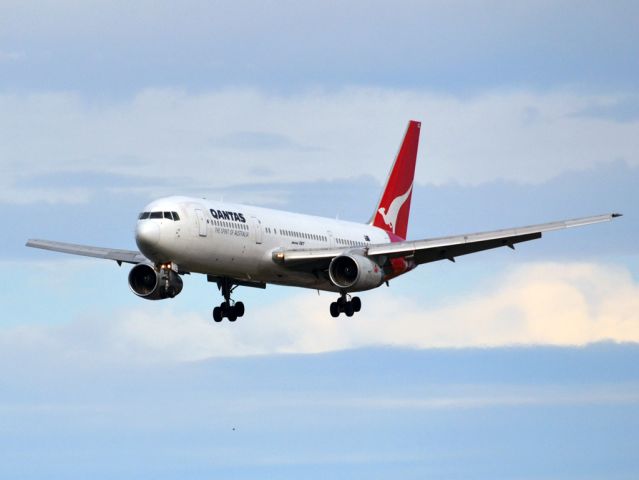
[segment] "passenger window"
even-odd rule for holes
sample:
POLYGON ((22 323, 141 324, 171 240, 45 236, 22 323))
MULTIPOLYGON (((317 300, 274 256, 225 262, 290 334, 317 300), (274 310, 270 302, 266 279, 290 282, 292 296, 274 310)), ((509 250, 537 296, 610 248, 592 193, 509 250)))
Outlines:
POLYGON ((148 218, 155 219, 161 219, 163 216, 163 212, 151 212, 150 217, 148 218))
POLYGON ((179 221, 180 219, 180 218, 177 212, 173 211, 175 212, 172 212, 174 221, 179 221))

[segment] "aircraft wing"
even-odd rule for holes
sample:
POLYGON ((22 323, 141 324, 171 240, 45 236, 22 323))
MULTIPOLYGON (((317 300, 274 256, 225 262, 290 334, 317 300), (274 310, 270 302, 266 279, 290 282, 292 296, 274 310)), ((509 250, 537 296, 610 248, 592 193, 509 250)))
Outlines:
MULTIPOLYGON (((372 245, 361 249, 354 248, 348 250, 356 251, 360 250, 365 255, 374 259, 402 257, 420 264, 446 259, 454 261, 455 257, 490 249, 507 246, 514 249, 514 244, 541 238, 543 233, 558 230, 609 221, 622 215, 617 213, 606 214, 515 228, 411 241, 406 241, 372 245)), ((332 258, 348 251, 343 249, 317 249, 315 250, 294 250, 276 251, 273 255, 274 261, 293 267, 312 268, 319 268, 322 264, 326 269, 332 258)))
POLYGON ((136 264, 147 261, 146 257, 137 251, 96 247, 45 240, 31 239, 27 241, 26 246, 59 252, 77 255, 113 260, 119 263, 127 263, 136 264))

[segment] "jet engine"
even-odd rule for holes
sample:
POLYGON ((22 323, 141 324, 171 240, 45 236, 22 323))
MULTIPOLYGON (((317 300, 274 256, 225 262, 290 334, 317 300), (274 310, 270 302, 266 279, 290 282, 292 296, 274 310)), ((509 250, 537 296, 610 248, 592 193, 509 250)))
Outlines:
POLYGON ((181 292, 183 287, 183 281, 177 273, 169 269, 156 270, 153 266, 146 264, 138 264, 131 269, 128 278, 129 286, 136 295, 149 300, 158 300, 168 298, 173 298, 181 292))
POLYGON ((361 255, 354 254, 336 256, 331 262, 328 270, 330 279, 333 284, 341 289, 352 291, 360 291, 367 290, 378 287, 383 283, 384 273, 382 268, 376 263, 370 259, 361 255))

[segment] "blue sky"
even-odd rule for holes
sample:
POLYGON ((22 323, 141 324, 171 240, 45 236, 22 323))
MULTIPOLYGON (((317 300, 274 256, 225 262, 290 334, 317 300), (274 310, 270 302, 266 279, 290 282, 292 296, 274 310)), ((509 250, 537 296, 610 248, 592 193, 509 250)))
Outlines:
POLYGON ((6 281, 0 295, 4 314, 0 323, 0 474, 13 478, 256 478, 397 478, 634 478, 639 462, 635 441, 639 432, 639 265, 637 207, 639 200, 639 40, 636 2, 331 2, 20 2, 9 0, 0 5, 0 192, 6 226, 0 233, 6 281), (183 294, 168 302, 146 302, 129 293, 126 268, 90 259, 79 259, 23 248, 29 236, 133 249, 134 217, 150 199, 169 194, 205 196, 366 222, 409 118, 423 121, 409 236, 416 238, 511 226, 613 211, 626 215, 613 223, 553 234, 512 251, 496 251, 422 267, 385 288, 363 294, 364 309, 356 318, 335 320, 327 316, 331 295, 272 286, 265 291, 239 290, 249 314, 234 325, 211 323, 210 308, 219 301, 216 290, 202 278, 186 278, 183 294))

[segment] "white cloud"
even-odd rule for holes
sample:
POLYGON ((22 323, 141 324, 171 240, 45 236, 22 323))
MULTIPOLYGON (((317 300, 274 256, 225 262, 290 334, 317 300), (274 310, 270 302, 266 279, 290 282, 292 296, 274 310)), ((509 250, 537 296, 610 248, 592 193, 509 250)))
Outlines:
POLYGON ((371 346, 393 346, 415 348, 461 347, 487 347, 526 344, 561 345, 583 345, 600 341, 639 342, 639 285, 625 268, 587 263, 534 263, 518 267, 498 277, 489 285, 482 285, 472 295, 450 299, 444 306, 430 307, 417 298, 384 288, 365 296, 363 311, 351 318, 342 316, 334 320, 328 313, 328 304, 332 297, 304 291, 264 307, 253 307, 247 316, 234 323, 213 324, 208 315, 174 310, 168 305, 158 313, 142 307, 97 319, 85 317, 63 326, 21 326, 0 330, 0 345, 5 354, 15 353, 28 357, 33 353, 76 362, 112 361, 135 362, 189 361, 218 356, 238 356, 281 353, 313 353, 371 346))
POLYGON ((638 162, 639 122, 616 122, 612 119, 579 115, 591 105, 623 101, 623 97, 590 95, 567 92, 539 93, 521 91, 488 93, 465 99, 425 91, 353 88, 331 92, 319 90, 284 96, 248 89, 231 89, 194 94, 173 90, 144 90, 131 99, 112 104, 93 104, 74 94, 0 95, 0 157, 3 163, 0 201, 11 202, 16 198, 40 200, 37 190, 23 196, 15 181, 27 182, 31 176, 59 172, 87 171, 159 177, 173 181, 171 192, 194 186, 204 193, 217 187, 265 181, 262 172, 269 171, 269 182, 342 178, 366 174, 383 181, 409 118, 423 120, 422 140, 417 175, 419 182, 443 182, 478 183, 500 178, 536 183, 568 170, 589 168, 600 162, 622 159, 635 166, 638 162), (252 141, 246 147, 220 142, 219 138, 242 138, 249 133, 254 137, 279 139, 261 148, 252 141))

